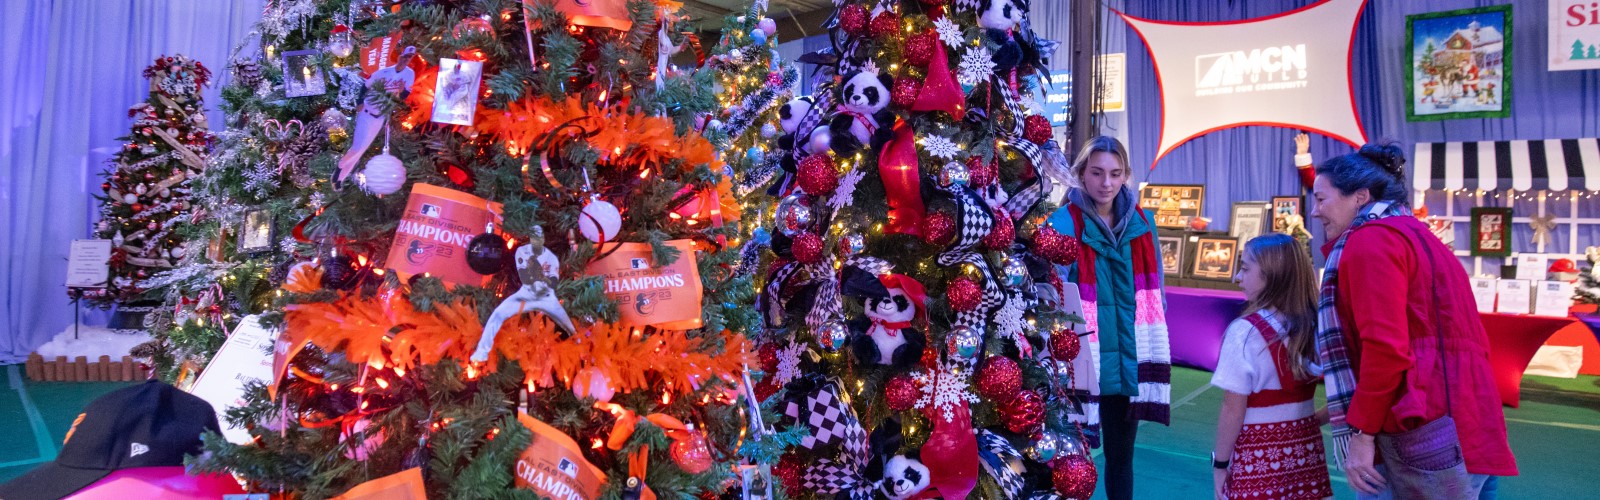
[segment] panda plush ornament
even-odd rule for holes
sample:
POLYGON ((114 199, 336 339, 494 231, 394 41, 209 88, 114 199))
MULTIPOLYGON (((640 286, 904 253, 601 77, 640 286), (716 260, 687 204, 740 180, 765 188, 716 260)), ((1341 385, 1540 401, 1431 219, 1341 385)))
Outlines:
POLYGON ((882 287, 881 294, 875 290, 866 294, 864 302, 866 321, 855 321, 855 335, 851 342, 857 361, 866 364, 888 365, 897 368, 905 368, 913 365, 919 361, 926 346, 926 336, 921 330, 915 327, 914 322, 924 320, 926 295, 923 285, 908 276, 895 274, 886 274, 878 277, 882 287))
POLYGON ((844 81, 840 96, 840 104, 828 127, 831 138, 831 148, 837 157, 850 156, 863 147, 869 146, 876 151, 893 136, 890 124, 893 119, 893 112, 888 110, 893 82, 889 76, 868 70, 859 70, 849 74, 844 81))
POLYGON ((999 47, 993 54, 992 58, 995 63, 995 74, 1006 75, 1021 66, 1024 61, 1036 58, 1036 50, 1031 43, 1026 43, 1014 32, 1025 19, 1029 8, 1028 0, 982 0, 980 6, 978 24, 985 29, 986 36, 999 47))
POLYGON ((783 133, 778 139, 778 148, 783 151, 781 165, 784 170, 791 173, 795 172, 797 167, 797 161, 793 153, 800 144, 796 144, 796 130, 805 117, 815 108, 815 99, 811 96, 799 96, 783 105, 779 111, 779 124, 783 133))
POLYGON ((891 500, 904 500, 916 497, 929 487, 931 479, 930 469, 920 461, 920 450, 914 449, 904 454, 897 453, 904 443, 899 417, 892 417, 880 423, 870 435, 869 442, 872 458, 863 472, 863 476, 875 486, 878 494, 891 500))

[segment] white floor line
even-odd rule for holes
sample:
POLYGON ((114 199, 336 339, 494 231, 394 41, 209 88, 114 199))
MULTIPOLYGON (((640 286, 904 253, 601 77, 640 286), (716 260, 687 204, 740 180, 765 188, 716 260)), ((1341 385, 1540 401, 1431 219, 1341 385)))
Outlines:
POLYGON ((39 411, 29 396, 23 381, 23 376, 16 364, 7 365, 7 374, 11 388, 17 392, 34 435, 37 448, 40 454, 36 461, 47 461, 55 459, 57 451, 39 411))
POLYGON ((1555 427, 1591 431, 1600 431, 1600 426, 1587 424, 1582 424, 1562 422, 1546 422, 1512 418, 1504 418, 1508 422, 1514 422, 1555 427))

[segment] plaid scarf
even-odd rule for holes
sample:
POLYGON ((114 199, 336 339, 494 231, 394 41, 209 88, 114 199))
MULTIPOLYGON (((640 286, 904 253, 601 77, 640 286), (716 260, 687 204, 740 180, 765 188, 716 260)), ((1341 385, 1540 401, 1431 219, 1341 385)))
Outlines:
POLYGON ((1356 387, 1355 371, 1349 359, 1348 346, 1341 327, 1335 304, 1338 281, 1338 269, 1343 249, 1350 234, 1360 226, 1370 221, 1397 215, 1410 215, 1410 211, 1405 205, 1387 201, 1368 204, 1339 237, 1327 255, 1318 305, 1319 328, 1315 340, 1324 374, 1328 404, 1327 408, 1332 428, 1334 455, 1337 463, 1342 465, 1352 431, 1346 420, 1346 413, 1356 387))

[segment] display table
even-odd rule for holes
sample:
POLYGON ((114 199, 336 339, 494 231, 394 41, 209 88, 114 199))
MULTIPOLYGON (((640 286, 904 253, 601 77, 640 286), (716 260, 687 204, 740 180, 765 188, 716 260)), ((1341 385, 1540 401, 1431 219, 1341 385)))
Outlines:
POLYGON ((74 500, 126 500, 140 498, 153 498, 187 500, 212 500, 222 498, 226 495, 244 493, 238 482, 229 476, 212 474, 193 476, 187 475, 183 466, 144 467, 115 470, 107 476, 68 497, 74 500))
MULTIPOLYGON (((1214 371, 1222 339, 1227 326, 1241 312, 1245 300, 1242 292, 1167 287, 1168 322, 1173 364, 1214 371)), ((1533 356, 1546 340, 1557 332, 1568 328, 1583 329, 1583 325, 1575 319, 1486 313, 1479 313, 1490 342, 1490 358, 1492 369, 1503 403, 1514 407, 1518 406, 1521 378, 1533 356)))

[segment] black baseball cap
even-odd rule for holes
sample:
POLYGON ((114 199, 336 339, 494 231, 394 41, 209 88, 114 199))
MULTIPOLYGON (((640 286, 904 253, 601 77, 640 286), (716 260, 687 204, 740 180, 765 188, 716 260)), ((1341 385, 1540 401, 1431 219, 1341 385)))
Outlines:
POLYGON ((0 485, 0 500, 62 499, 105 477, 115 470, 142 467, 181 466, 185 455, 198 455, 202 447, 201 435, 207 430, 221 433, 217 415, 209 402, 162 382, 151 380, 140 384, 110 392, 92 401, 74 423, 55 461, 40 465, 22 476, 0 485))

